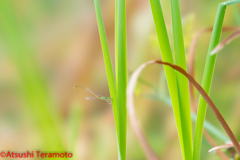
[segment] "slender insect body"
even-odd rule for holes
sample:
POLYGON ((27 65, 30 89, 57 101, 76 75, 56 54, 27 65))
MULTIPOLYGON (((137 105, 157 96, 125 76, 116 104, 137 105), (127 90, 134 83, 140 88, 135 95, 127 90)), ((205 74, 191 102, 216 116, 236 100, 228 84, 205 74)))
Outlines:
POLYGON ((91 100, 98 99, 106 101, 108 104, 112 104, 111 99, 110 97, 105 97, 95 92, 91 89, 82 85, 76 85, 72 88, 76 89, 77 87, 81 87, 85 89, 85 91, 93 95, 95 97, 85 97, 86 100, 91 100))

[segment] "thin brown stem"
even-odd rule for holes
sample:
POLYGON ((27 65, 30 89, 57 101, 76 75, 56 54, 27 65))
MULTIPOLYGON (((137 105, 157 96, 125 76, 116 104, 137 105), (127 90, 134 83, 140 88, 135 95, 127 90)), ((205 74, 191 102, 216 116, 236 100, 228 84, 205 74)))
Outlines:
POLYGON ((151 148, 147 141, 145 136, 142 130, 141 130, 135 114, 134 107, 134 91, 137 80, 139 75, 144 68, 148 65, 157 63, 159 64, 166 65, 178 71, 184 75, 195 87, 203 97, 221 124, 231 140, 238 154, 240 155, 240 146, 236 138, 229 127, 225 120, 211 99, 205 91, 197 81, 189 74, 182 68, 176 65, 161 61, 162 60, 158 60, 154 61, 150 61, 143 64, 135 71, 130 79, 127 91, 128 100, 127 104, 129 112, 130 121, 134 129, 134 131, 138 138, 147 156, 147 157, 152 156, 157 159, 159 159, 158 158, 151 148))
POLYGON ((233 33, 221 42, 213 49, 211 53, 212 55, 215 54, 224 48, 225 46, 226 45, 233 41, 235 39, 239 37, 240 35, 240 29, 239 29, 233 33))
POLYGON ((205 100, 217 118, 228 135, 234 146, 238 154, 240 155, 240 146, 235 136, 231 130, 227 123, 217 108, 211 99, 205 91, 197 81, 196 83, 196 80, 182 68, 176 65, 168 63, 169 62, 165 62, 158 60, 156 61, 150 61, 153 63, 157 63, 167 65, 183 74, 195 87, 199 92, 205 100))
MULTIPOLYGON (((192 41, 190 46, 188 56, 189 56, 188 60, 189 58, 188 65, 188 71, 190 75, 194 77, 194 65, 195 53, 196 45, 200 36, 205 33, 210 32, 212 32, 213 28, 211 27, 207 28, 201 30, 197 32, 192 41)), ((222 33, 223 32, 233 31, 240 28, 238 27, 223 27, 222 29, 222 33)), ((190 82, 189 86, 190 92, 190 99, 194 100, 194 89, 192 84, 190 82)), ((192 106, 192 101, 191 104, 192 106)))

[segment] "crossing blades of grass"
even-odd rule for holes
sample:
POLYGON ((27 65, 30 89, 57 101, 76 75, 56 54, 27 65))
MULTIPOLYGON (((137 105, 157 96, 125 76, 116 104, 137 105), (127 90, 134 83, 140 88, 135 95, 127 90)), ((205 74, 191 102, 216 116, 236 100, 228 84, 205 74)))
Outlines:
POLYGON ((224 48, 224 46, 228 44, 234 40, 235 39, 239 37, 240 35, 240 29, 238 30, 233 33, 228 37, 225 39, 220 43, 211 51, 211 55, 214 55, 215 54, 224 48))
MULTIPOLYGON (((196 45, 198 40, 201 35, 207 32, 212 32, 213 28, 211 26, 210 28, 206 28, 201 30, 197 32, 192 41, 190 46, 188 55, 189 59, 188 64, 188 70, 189 74, 193 76, 194 78, 194 67, 195 57, 195 53, 196 45)), ((239 28, 237 27, 223 27, 222 30, 222 32, 233 31, 239 28)), ((191 84, 189 85, 190 93, 190 100, 193 100, 194 98, 193 85, 191 84)))
MULTIPOLYGON (((148 85, 149 82, 139 77, 138 82, 143 84, 146 85, 154 90, 156 90, 156 93, 160 93, 160 95, 149 95, 143 96, 146 98, 159 101, 165 103, 167 106, 172 107, 171 99, 164 93, 158 89, 158 87, 151 84, 152 85, 148 85)), ((212 124, 206 120, 205 120, 204 124, 204 128, 213 135, 220 140, 224 142, 226 142, 230 141, 228 137, 225 135, 217 128, 212 124)), ((195 123, 196 121, 197 117, 195 113, 192 112, 191 114, 191 118, 195 123)), ((161 90, 164 86, 161 85, 161 90)), ((189 74, 192 76, 190 73, 189 74)))
MULTIPOLYGON (((214 68, 216 59, 216 55, 210 55, 210 52, 216 47, 220 40, 221 32, 223 24, 224 17, 227 5, 235 4, 240 2, 239 0, 232 0, 234 1, 229 1, 221 3, 219 5, 216 18, 215 21, 211 38, 208 53, 202 82, 202 86, 208 95, 210 93, 210 89, 213 76, 214 68)), ((202 138, 204 121, 206 113, 207 105, 205 101, 202 96, 200 96, 199 105, 198 109, 196 126, 195 131, 194 141, 193 158, 195 160, 199 160, 200 158, 200 153, 202 138)))
MULTIPOLYGON (((139 67, 132 75, 129 82, 128 87, 127 93, 128 101, 127 105, 128 109, 129 119, 130 117, 130 122, 133 128, 133 130, 141 145, 146 155, 147 159, 152 160, 156 160, 160 159, 158 157, 152 149, 148 142, 146 137, 142 129, 141 128, 139 123, 135 112, 134 101, 134 92, 137 81, 141 71, 149 64, 145 63, 139 67)), ((218 151, 219 155, 225 160, 229 160, 228 159, 224 153, 220 151, 218 151)), ((215 128, 211 126, 210 129, 211 129, 215 128)), ((216 136, 220 135, 218 132, 216 136)), ((170 104, 167 105, 171 105, 171 100, 170 102, 169 100, 170 104)), ((211 144, 213 144, 212 141, 211 139, 211 144)), ((215 146, 217 145, 212 145, 215 146)), ((209 137, 208 138, 209 140, 209 137)))
POLYGON ((133 108, 134 108, 133 97, 133 93, 135 84, 139 74, 140 74, 142 69, 143 69, 148 65, 157 63, 159 64, 166 65, 170 67, 175 70, 176 70, 182 74, 187 78, 190 83, 192 83, 202 96, 213 112, 217 118, 228 135, 239 155, 240 151, 240 146, 236 138, 232 132, 228 125, 215 105, 212 101, 211 99, 202 87, 197 83, 195 79, 182 68, 180 66, 174 65, 170 63, 161 61, 159 60, 155 60, 157 61, 150 61, 143 64, 136 70, 132 76, 129 82, 129 86, 127 91, 128 95, 128 107, 133 108))
MULTIPOLYGON (((160 2, 159 0, 150 0, 151 8, 153 17, 159 45, 161 54, 163 60, 170 63, 173 63, 173 59, 170 45, 168 36, 164 19, 160 2)), ((171 97, 174 114, 175 119, 179 138, 182 151, 183 155, 183 159, 185 159, 184 142, 182 133, 181 118, 179 106, 178 91, 177 79, 175 71, 171 69, 167 66, 164 66, 164 68, 168 85, 170 96, 171 97)))
MULTIPOLYGON (((189 87, 187 79, 181 74, 177 72, 177 77, 179 104, 181 119, 182 130, 184 145, 184 151, 186 151, 186 153, 182 153, 185 155, 185 159, 187 160, 191 160, 192 158, 193 143, 192 138, 192 132, 191 113, 190 104, 189 91, 189 87)), ((180 66, 184 69, 186 70, 187 65, 186 64, 185 52, 184 45, 182 29, 181 16, 179 4, 179 0, 171 0, 172 25, 173 31, 174 48, 175 58, 175 63, 180 66)))
MULTIPOLYGON (((138 82, 145 85, 149 87, 157 93, 157 95, 153 94, 148 94, 142 97, 146 98, 162 102, 166 104, 167 106, 172 107, 172 105, 170 97, 165 94, 162 90, 163 89, 165 84, 161 84, 160 87, 160 89, 156 86, 150 83, 141 77, 141 78, 138 79, 138 82)), ((212 124, 206 120, 205 120, 204 124, 204 128, 213 135, 220 140, 224 142, 226 142, 230 141, 228 137, 225 135, 217 128, 212 124)), ((193 112, 191 112, 191 118, 195 123, 197 118, 197 117, 195 113, 193 112)), ((160 78, 165 80, 165 76, 163 73, 162 76, 160 78), (164 78, 162 78, 163 76, 164 78)), ((193 76, 189 73, 193 78, 195 76, 193 76)), ((161 82, 159 83, 164 83, 162 82, 161 82)))

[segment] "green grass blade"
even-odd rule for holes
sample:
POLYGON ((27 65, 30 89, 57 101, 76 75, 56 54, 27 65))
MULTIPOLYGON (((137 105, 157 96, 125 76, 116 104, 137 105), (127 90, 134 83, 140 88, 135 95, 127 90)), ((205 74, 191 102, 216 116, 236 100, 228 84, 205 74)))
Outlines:
POLYGON ((235 4, 240 3, 240 0, 229 0, 220 4, 225 5, 227 6, 235 4))
POLYGON ((127 98, 126 94, 127 86, 127 56, 126 25, 126 1, 124 0, 117 0, 116 5, 116 30, 116 66, 117 71, 116 69, 117 74, 116 78, 117 98, 117 110, 118 118, 117 116, 118 124, 118 134, 119 156, 119 160, 125 160, 126 158, 126 145, 127 123, 127 104, 126 102, 127 98))
MULTIPOLYGON (((212 124, 206 120, 204 122, 204 128, 210 133, 214 135, 214 137, 216 137, 226 143, 227 142, 231 141, 230 140, 227 136, 212 124)), ((191 113, 192 120, 196 122, 197 118, 197 115, 193 113, 191 113)))
POLYGON ((53 110, 53 105, 50 99, 49 93, 43 77, 40 72, 33 54, 32 48, 30 48, 23 34, 17 21, 17 17, 14 13, 13 0, 2 0, 0 3, 0 25, 2 36, 6 43, 9 50, 9 55, 15 64, 18 70, 21 79, 24 96, 28 105, 29 109, 32 114, 32 116, 36 123, 43 140, 44 150, 47 150, 49 152, 60 152, 65 151, 62 141, 61 136, 59 129, 60 121, 58 110, 53 110))
MULTIPOLYGON (((158 40, 163 61, 168 62, 173 64, 173 59, 171 51, 171 49, 168 36, 166 27, 164 19, 162 12, 161 4, 160 4, 159 0, 150 0, 151 7, 154 21, 157 34, 158 40)), ((177 84, 176 73, 170 67, 166 66, 164 66, 164 68, 167 80, 168 86, 173 107, 174 115, 177 127, 178 134, 182 150, 183 155, 183 159, 185 159, 183 140, 182 133, 181 120, 179 107, 178 92, 177 88, 178 88, 177 84)))
POLYGON ((116 51, 115 57, 116 71, 116 87, 115 85, 110 56, 108 48, 107 40, 105 31, 101 14, 99 2, 98 0, 94 0, 95 4, 98 23, 100 36, 102 45, 105 63, 107 72, 108 80, 110 91, 112 101, 115 120, 117 133, 118 145, 119 156, 119 160, 126 160, 126 144, 127 122, 127 116, 126 99, 127 77, 127 61, 126 28, 126 13, 125 0, 116 0, 116 14, 115 19, 116 17, 115 23, 116 35, 115 39, 116 51))
MULTIPOLYGON (((170 97, 166 95, 163 91, 159 89, 157 86, 153 85, 144 79, 143 78, 139 78, 138 81, 138 83, 142 83, 142 84, 146 85, 157 93, 159 94, 151 94, 143 95, 144 98, 146 98, 154 100, 165 103, 167 106, 172 107, 172 105, 170 97)), ((230 141, 229 137, 228 137, 222 132, 212 124, 205 119, 204 123, 204 127, 207 131, 215 136, 215 137, 224 142, 226 142, 230 141)), ((195 123, 197 119, 197 115, 195 113, 191 112, 191 118, 195 123)), ((163 85, 161 85, 161 89, 165 86, 163 85)), ((164 77, 165 80, 164 74, 163 76, 160 77, 160 78, 164 77)), ((162 81, 161 79, 160 83, 164 83, 162 81)), ((162 71, 161 73, 163 73, 162 71)))
MULTIPOLYGON (((219 5, 216 17, 212 34, 209 47, 204 73, 202 82, 202 86, 208 95, 210 93, 210 89, 215 65, 216 58, 216 54, 214 55, 210 55, 211 51, 217 46, 220 40, 221 32, 223 24, 226 8, 227 5, 235 4, 240 2, 239 0, 234 0, 236 1, 229 1, 221 3, 219 5)), ((195 130, 194 145, 193 156, 193 160, 199 160, 200 158, 200 153, 202 138, 204 121, 206 113, 207 105, 207 104, 201 95, 200 97, 198 109, 196 126, 195 130)))
MULTIPOLYGON (((178 87, 179 97, 179 102, 181 118, 182 130, 183 137, 184 143, 185 159, 187 160, 191 160, 192 158, 193 143, 192 140, 192 132, 191 113, 190 104, 189 89, 188 80, 181 74, 176 72, 177 76, 178 87)), ((180 12, 179 1, 177 0, 171 0, 171 4, 172 22, 173 33, 174 47, 175 59, 175 63, 180 66, 184 69, 186 70, 186 62, 184 45, 182 29, 181 16, 180 12)))
MULTIPOLYGON (((127 79, 126 75, 127 71, 126 70, 127 66, 126 61, 126 52, 124 53, 122 49, 127 46, 126 45, 126 37, 116 36, 121 39, 116 39, 117 41, 116 49, 118 45, 120 49, 120 51, 117 50, 116 54, 116 64, 121 64, 120 66, 116 66, 117 70, 116 71, 116 82, 121 82, 120 84, 116 83, 117 84, 115 87, 115 82, 114 77, 111 61, 108 45, 102 17, 99 2, 98 0, 94 0, 97 19, 100 37, 104 58, 107 75, 110 92, 112 103, 115 122, 117 134, 118 148, 119 156, 119 160, 125 160, 126 158, 126 128, 127 124, 126 107, 126 87, 127 79), (117 91, 122 93, 117 93, 116 87, 120 87, 122 89, 117 91), (121 100, 119 103, 118 98, 121 100), (119 81, 117 75, 119 75, 119 81), (118 96, 116 95, 120 95, 120 97, 116 97, 118 96), (124 91, 124 87, 125 85, 125 89, 124 91), (118 69, 119 67, 120 71, 118 69)), ((124 26, 119 25, 119 29, 123 29, 124 30, 124 26)), ((121 32, 119 33, 125 32, 125 33, 126 35, 126 27, 125 29, 125 31, 121 30, 117 32, 121 32)), ((122 17, 118 18, 116 19, 121 19, 122 17)), ((126 21, 125 23, 125 27, 127 26, 126 25, 126 21)), ((124 50, 126 51, 126 47, 124 50)))
MULTIPOLYGON (((118 24, 118 1, 120 0, 115 0, 115 72, 116 84, 118 83, 118 47, 117 49, 118 45, 117 42, 118 42, 117 38, 118 24)), ((117 88, 118 86, 116 85, 116 90, 119 88, 117 88)))
POLYGON ((115 99, 116 95, 116 90, 114 76, 113 71, 110 54, 108 44, 106 35, 105 30, 101 13, 99 1, 98 0, 94 0, 96 13, 98 25, 100 38, 103 54, 104 60, 107 76, 110 93, 112 102, 114 104, 115 99))
MULTIPOLYGON (((226 7, 226 5, 219 4, 219 5, 215 22, 211 38, 209 48, 206 62, 205 67, 203 78, 202 86, 207 93, 209 94, 212 80, 215 63, 216 59, 216 55, 211 56, 210 53, 213 48, 219 43, 220 39, 221 32, 224 18, 226 7)), ((206 113, 207 105, 207 104, 201 95, 200 97, 198 109, 196 125, 195 131, 194 144, 193 159, 195 160, 199 160, 200 158, 200 153, 202 138, 204 121, 206 113)))

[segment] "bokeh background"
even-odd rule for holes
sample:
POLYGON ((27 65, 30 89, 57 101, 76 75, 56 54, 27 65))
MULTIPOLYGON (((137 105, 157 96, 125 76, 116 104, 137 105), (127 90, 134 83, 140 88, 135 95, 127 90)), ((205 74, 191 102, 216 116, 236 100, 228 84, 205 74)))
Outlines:
MULTIPOLYGON (((85 101, 84 96, 90 96, 83 88, 73 89, 73 85, 80 84, 89 87, 101 95, 109 96, 106 74, 98 32, 93 0, 1 0, 0 5, 0 113, 0 150, 24 152, 28 150, 40 150, 44 152, 65 150, 74 153, 74 158, 78 160, 117 160, 117 145, 112 107, 102 100, 85 101)), ((137 115, 152 147, 161 159, 170 160, 181 159, 181 153, 172 109, 162 100, 158 98, 160 92, 168 93, 162 66, 153 65, 144 70, 141 76, 141 80, 137 85, 135 102, 137 115)), ((219 53, 217 60, 211 93, 211 97, 222 114, 226 119, 236 136, 240 139, 239 115, 240 111, 240 82, 239 45, 240 39, 236 39, 219 53)), ((159 50, 149 2, 145 0, 132 0, 127 2, 128 64, 129 76, 141 64, 149 60, 161 58, 159 50)), ((222 1, 214 0, 180 0, 181 11, 182 15, 186 54, 187 59, 190 44, 195 34, 200 30, 213 25, 218 5, 222 1)), ((114 1, 106 0, 100 0, 101 7, 110 49, 112 61, 114 65, 114 1)), ((195 61, 195 76, 198 82, 201 82, 210 37, 210 33, 205 33, 200 38, 196 46, 195 61)), ((127 160, 146 160, 144 153, 129 123, 127 139, 127 160)), ((227 7, 224 26, 239 26, 239 16, 235 11, 240 9, 240 5, 227 7)), ((172 44, 171 18, 170 2, 166 0, 161 1, 170 40, 172 44)), ((201 159, 210 160, 216 160, 221 159, 214 153, 207 153, 211 146, 204 137, 201 154, 201 159)), ((224 133, 219 123, 209 108, 206 119, 212 123, 224 133)), ((224 143, 212 135, 213 139, 220 145, 224 143)), ((222 35, 222 39, 230 34, 229 32, 222 35)), ((196 99, 198 99, 198 92, 195 93, 196 99)))

